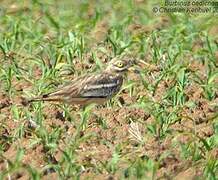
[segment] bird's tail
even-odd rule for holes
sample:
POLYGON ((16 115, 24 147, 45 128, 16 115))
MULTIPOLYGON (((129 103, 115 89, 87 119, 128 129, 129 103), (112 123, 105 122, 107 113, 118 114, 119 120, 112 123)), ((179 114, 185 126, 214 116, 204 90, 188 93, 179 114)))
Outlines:
POLYGON ((61 101, 60 97, 56 97, 54 96, 50 97, 49 94, 45 94, 45 95, 38 97, 37 97, 30 99, 24 99, 22 104, 26 106, 27 105, 34 102, 45 101, 61 101))
POLYGON ((32 103, 33 102, 38 101, 42 101, 42 99, 40 98, 34 98, 30 99, 22 98, 21 104, 24 106, 26 106, 32 103))

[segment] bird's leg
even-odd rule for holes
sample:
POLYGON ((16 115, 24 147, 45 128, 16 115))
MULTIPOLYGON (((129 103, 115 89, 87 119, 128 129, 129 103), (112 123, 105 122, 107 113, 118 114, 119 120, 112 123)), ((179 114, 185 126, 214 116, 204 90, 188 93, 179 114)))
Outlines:
POLYGON ((87 107, 87 105, 82 105, 84 106, 81 106, 83 112, 85 112, 85 111, 87 107))
POLYGON ((74 109, 78 109, 79 108, 72 106, 74 107, 70 106, 69 106, 65 104, 61 104, 63 105, 58 105, 59 109, 60 107, 62 111, 61 110, 60 115, 62 115, 63 119, 66 120, 70 121, 71 123, 74 119, 74 118, 71 113, 73 111, 77 111, 74 109))
POLYGON ((90 105, 84 105, 82 108, 82 112, 81 110, 80 115, 81 121, 80 128, 82 128, 82 130, 85 130, 88 124, 88 120, 90 116, 92 113, 93 112, 91 112, 94 106, 94 104, 90 105))

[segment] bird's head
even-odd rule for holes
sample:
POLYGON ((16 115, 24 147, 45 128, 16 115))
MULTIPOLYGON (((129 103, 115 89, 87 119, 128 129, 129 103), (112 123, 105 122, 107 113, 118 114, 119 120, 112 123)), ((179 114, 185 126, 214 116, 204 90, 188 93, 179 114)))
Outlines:
POLYGON ((106 69, 107 72, 116 73, 118 73, 122 74, 126 72, 132 68, 135 63, 133 62, 135 62, 133 58, 131 56, 127 55, 121 55, 119 56, 118 56, 112 59, 109 63, 106 69))

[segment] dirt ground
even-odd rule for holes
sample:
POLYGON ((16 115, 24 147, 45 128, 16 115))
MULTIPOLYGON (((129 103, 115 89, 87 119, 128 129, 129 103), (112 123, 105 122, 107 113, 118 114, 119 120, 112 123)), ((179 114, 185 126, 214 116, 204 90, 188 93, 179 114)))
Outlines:
MULTIPOLYGON (((191 159, 181 159, 180 154, 180 150, 178 146, 175 142, 180 142, 184 144, 191 142, 193 137, 187 133, 194 132, 200 138, 211 137, 214 132, 210 120, 218 110, 212 104, 218 104, 218 94, 215 100, 211 102, 204 100, 201 89, 197 84, 193 84, 186 89, 187 98, 193 101, 197 102, 198 106, 193 111, 188 108, 182 109, 181 114, 184 118, 170 126, 173 132, 163 142, 151 136, 147 136, 145 142, 144 146, 138 147, 138 143, 131 136, 129 132, 130 124, 127 119, 135 120, 140 119, 140 125, 145 126, 152 124, 155 119, 148 113, 141 109, 128 107, 129 104, 133 104, 137 101, 137 97, 131 97, 124 91, 120 93, 118 98, 124 107, 118 107, 114 109, 103 106, 94 107, 91 115, 88 119, 88 126, 85 130, 80 132, 81 137, 91 134, 92 138, 80 144, 76 150, 76 153, 79 157, 77 162, 84 165, 87 169, 81 175, 82 179, 92 178, 101 179, 117 179, 121 172, 112 175, 107 172, 102 172, 97 175, 94 173, 96 164, 109 160, 112 156, 115 148, 117 144, 123 144, 121 155, 127 157, 129 161, 134 160, 134 158, 148 156, 154 160, 158 159, 161 155, 166 154, 162 160, 157 175, 158 178, 168 178, 173 177, 176 179, 192 179, 202 176, 202 169, 197 166, 190 166, 191 159), (104 117, 105 128, 98 124, 99 118, 104 117), (185 132, 180 134, 176 132, 185 132)), ((29 145, 36 135, 33 130, 35 129, 34 124, 25 120, 22 122, 13 120, 11 109, 12 104, 18 104, 22 101, 19 97, 12 102, 4 93, 1 93, 0 115, 2 125, 1 128, 1 142, 4 146, 4 157, 10 160, 14 159, 16 155, 18 147, 22 147, 26 150, 22 160, 23 165, 30 164, 41 172, 41 168, 46 166, 48 159, 55 164, 60 161, 63 148, 67 139, 73 136, 76 132, 75 125, 63 117, 62 110, 54 104, 45 103, 43 110, 44 122, 47 131, 52 130, 52 127, 59 127, 63 130, 62 135, 58 144, 58 149, 51 158, 41 144, 34 144, 31 148, 29 145), (17 132, 21 122, 25 130, 19 139, 11 144, 9 139, 17 132)), ((156 95, 153 98, 158 101, 169 85, 170 82, 164 82, 158 86, 156 95)), ((11 177, 13 179, 28 179, 28 175, 25 171, 21 170, 11 177)), ((49 179, 57 177, 56 171, 52 171, 44 172, 43 179, 49 179)), ((28 83, 24 82, 15 82, 14 87, 22 92, 22 88, 28 88, 28 83)), ((191 64, 189 68, 198 69, 201 73, 205 68, 200 64, 191 64)), ((218 159, 218 149, 213 149, 210 155, 218 159)), ((6 161, 0 161, 0 171, 7 167, 6 161)), ((71 113, 75 114, 81 109, 78 107, 72 107, 71 113)), ((140 86, 137 90, 139 95, 143 94, 140 86)), ((122 167, 126 167, 125 161, 119 164, 122 167)), ((142 133, 146 130, 141 127, 142 133)))
MULTIPOLYGON (((25 110, 33 112, 33 105, 24 106, 22 97, 24 90, 32 89, 32 84, 24 79, 17 80, 15 77, 12 81, 12 86, 16 92, 11 98, 0 88, 0 142, 3 153, 0 157, 0 172, 8 168, 8 162, 15 162, 20 147, 24 148, 21 150, 22 156, 22 168, 15 173, 10 174, 10 179, 17 179, 21 180, 30 179, 28 171, 29 165, 42 173, 42 179, 57 179, 58 175, 54 168, 47 167, 48 163, 55 165, 61 164, 64 150, 68 143, 73 143, 75 139, 81 139, 78 144, 72 145, 76 161, 71 163, 76 167, 78 163, 83 166, 84 170, 79 174, 81 179, 107 179, 109 180, 118 179, 125 174, 122 170, 128 168, 130 163, 148 158, 158 163, 155 179, 174 179, 178 180, 195 179, 202 179, 204 171, 201 161, 197 163, 198 155, 191 157, 183 154, 182 147, 188 144, 191 148, 196 146, 196 141, 201 145, 193 154, 199 154, 205 160, 208 156, 212 159, 218 159, 218 148, 208 149, 209 154, 205 154, 204 140, 214 135, 213 121, 218 118, 218 92, 215 93, 215 98, 211 101, 205 98, 202 88, 198 83, 193 81, 185 89, 185 93, 186 101, 195 102, 195 108, 183 106, 183 108, 178 110, 177 114, 180 118, 166 127, 167 132, 158 132, 156 136, 149 133, 147 128, 156 124, 156 120, 153 114, 140 107, 135 107, 130 105, 136 104, 141 97, 147 98, 155 102, 162 103, 161 100, 173 85, 176 81, 173 79, 164 79, 158 84, 155 94, 150 94, 144 87, 141 82, 139 77, 134 75, 129 75, 128 79, 135 81, 133 96, 126 90, 121 91, 115 98, 118 101, 112 101, 108 103, 116 103, 115 108, 111 108, 110 105, 101 105, 93 106, 90 115, 87 119, 88 122, 85 127, 78 132, 77 128, 81 121, 82 108, 78 106, 73 106, 67 107, 74 120, 63 114, 63 110, 61 106, 53 103, 46 102, 42 103, 42 110, 44 130, 51 133, 57 133, 57 147, 54 152, 50 153, 40 140, 42 133, 37 130, 39 125, 35 123, 34 118, 37 114, 28 119, 23 119, 25 110), (107 164, 117 155, 121 157, 117 169, 119 170, 108 170, 107 164), (138 125, 138 133, 140 137, 136 138, 131 132, 137 129, 133 126, 138 125), (11 108, 16 106, 14 112, 11 108), (22 117, 22 119, 15 119, 22 117)), ((150 26, 146 25, 130 24, 127 30, 133 34, 143 34, 147 35, 153 31, 167 27, 170 23, 168 18, 164 17, 160 17, 157 22, 150 26)), ((105 37, 108 32, 109 26, 106 18, 98 22, 90 34, 96 43, 101 42, 105 37)), ((207 65, 199 61, 194 61, 192 56, 193 61, 185 62, 186 66, 189 71, 194 71, 204 80, 204 76, 207 69, 207 65)), ((75 69, 79 72, 89 71, 95 66, 90 54, 85 58, 89 60, 82 64, 75 59, 75 69)), ((150 69, 148 75, 144 77, 150 84, 154 85, 155 78, 163 71, 159 66, 150 69)), ((33 71, 33 75, 36 80, 41 78, 42 72, 37 66, 33 71)), ((193 53, 203 46, 201 40, 195 42, 192 48, 193 53)), ((153 53, 150 50, 144 60, 149 63, 153 53)), ((108 61, 104 54, 98 54, 99 58, 104 63, 108 61)), ((211 36, 217 33, 218 28, 213 27, 209 32, 211 36)), ((168 107, 167 112, 173 112, 173 107, 168 107)), ((93 16, 92 7, 91 9, 87 16, 93 16)), ((215 52, 216 61, 218 64, 218 52, 215 52)), ((152 173, 147 174, 148 179, 152 179, 152 173)), ((107 47, 111 53, 113 47, 107 47)), ((218 85, 218 77, 214 80, 218 85)), ((156 128, 161 131, 161 127, 156 128)), ((73 74, 71 78, 75 78, 73 74)), ((0 57, 3 58, 3 53, 0 57)))

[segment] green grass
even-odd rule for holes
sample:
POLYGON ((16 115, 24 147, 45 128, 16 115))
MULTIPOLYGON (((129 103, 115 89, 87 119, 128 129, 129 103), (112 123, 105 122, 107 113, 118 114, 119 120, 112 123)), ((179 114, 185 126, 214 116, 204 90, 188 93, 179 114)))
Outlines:
POLYGON ((53 174, 60 179, 116 177, 120 179, 144 179, 173 178, 193 171, 192 177, 199 179, 218 179, 218 157, 217 153, 218 143, 218 54, 217 19, 215 14, 153 14, 152 9, 160 1, 148 1, 142 2, 130 0, 122 1, 85 1, 43 1, 37 0, 23 1, 3 1, 0 6, 0 107, 5 107, 0 109, 0 179, 23 176, 33 179, 40 179, 53 174), (26 107, 21 104, 21 97, 29 98, 52 91, 57 86, 73 78, 85 73, 97 72, 104 68, 105 62, 124 52, 130 52, 138 58, 148 62, 154 69, 147 67, 142 68, 139 76, 128 75, 121 92, 111 101, 100 107, 92 106, 82 109, 67 105, 38 102, 26 107))

